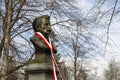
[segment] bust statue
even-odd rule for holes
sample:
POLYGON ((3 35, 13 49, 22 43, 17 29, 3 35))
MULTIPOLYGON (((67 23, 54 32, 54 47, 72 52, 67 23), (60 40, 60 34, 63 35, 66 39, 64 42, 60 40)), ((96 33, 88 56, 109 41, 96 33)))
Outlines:
MULTIPOLYGON (((30 38, 30 40, 33 44, 35 49, 35 57, 32 62, 33 63, 39 63, 43 62, 48 61, 50 60, 51 62, 50 57, 51 59, 50 54, 51 53, 50 50, 40 38, 34 35, 34 36, 30 38)), ((36 18, 35 19, 32 24, 33 28, 35 33, 38 32, 42 34, 49 43, 49 36, 51 33, 50 18, 48 15, 44 15, 36 18)), ((54 45, 53 44, 54 53, 56 53, 56 49, 54 45)))

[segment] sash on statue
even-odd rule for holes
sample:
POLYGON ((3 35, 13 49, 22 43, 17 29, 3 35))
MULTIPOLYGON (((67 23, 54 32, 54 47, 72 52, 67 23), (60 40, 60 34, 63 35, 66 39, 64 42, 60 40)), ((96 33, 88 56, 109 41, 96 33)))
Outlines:
POLYGON ((53 80, 57 80, 56 69, 57 67, 58 72, 61 77, 61 80, 63 80, 61 75, 60 72, 60 71, 57 64, 53 54, 54 50, 53 52, 54 48, 53 45, 49 37, 49 43, 44 36, 39 32, 36 32, 35 35, 36 36, 43 41, 45 45, 49 48, 51 52, 52 66, 52 78, 53 80))

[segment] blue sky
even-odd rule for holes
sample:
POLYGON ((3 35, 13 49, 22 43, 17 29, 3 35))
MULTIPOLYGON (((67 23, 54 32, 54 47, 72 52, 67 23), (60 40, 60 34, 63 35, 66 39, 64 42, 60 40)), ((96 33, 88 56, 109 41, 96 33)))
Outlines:
MULTIPOLYGON (((112 23, 110 27, 109 34, 109 38, 108 42, 109 42, 106 48, 106 50, 105 54, 104 51, 105 48, 104 48, 106 40, 106 28, 105 28, 102 26, 98 26, 98 27, 93 29, 93 32, 99 39, 100 37, 101 41, 99 40, 96 41, 96 43, 99 47, 99 49, 97 49, 98 52, 101 51, 99 52, 105 55, 101 56, 103 55, 97 55, 93 60, 92 58, 90 65, 91 63, 91 67, 96 67, 98 71, 97 71, 99 75, 101 75, 104 69, 108 67, 107 66, 110 61, 110 60, 115 59, 117 61, 119 61, 120 55, 119 56, 120 52, 120 36, 119 38, 120 32, 119 17, 119 15, 115 15, 117 16, 114 16, 112 23), (101 28, 98 28, 99 27, 101 28)), ((78 7, 80 7, 82 9, 84 10, 81 12, 86 13, 92 8, 93 4, 93 0, 77 0, 78 4, 77 2, 78 7)), ((101 10, 108 10, 109 8, 110 6, 111 8, 111 3, 106 3, 106 5, 104 6, 102 6, 101 10)), ((104 22, 108 22, 105 20, 107 20, 106 17, 100 22, 104 24, 104 22)))

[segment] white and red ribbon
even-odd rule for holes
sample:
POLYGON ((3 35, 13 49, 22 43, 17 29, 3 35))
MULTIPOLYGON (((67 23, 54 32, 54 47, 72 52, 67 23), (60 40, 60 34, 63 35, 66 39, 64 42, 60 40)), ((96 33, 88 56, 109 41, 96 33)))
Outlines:
POLYGON ((57 64, 53 54, 53 46, 51 45, 53 45, 50 38, 49 39, 49 43, 44 36, 39 32, 36 32, 35 35, 36 36, 44 42, 46 46, 50 49, 51 53, 52 63, 52 76, 53 80, 57 80, 56 69, 57 67, 57 70, 61 78, 61 80, 63 80, 62 75, 61 77, 60 71, 57 64))

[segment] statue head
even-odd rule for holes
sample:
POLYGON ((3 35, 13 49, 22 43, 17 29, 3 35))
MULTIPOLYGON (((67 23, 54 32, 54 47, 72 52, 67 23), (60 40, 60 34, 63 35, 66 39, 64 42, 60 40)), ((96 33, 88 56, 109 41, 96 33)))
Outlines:
POLYGON ((42 34, 49 35, 51 32, 50 19, 51 18, 47 15, 44 15, 36 18, 35 19, 32 24, 33 28, 35 32, 41 32, 42 34))

